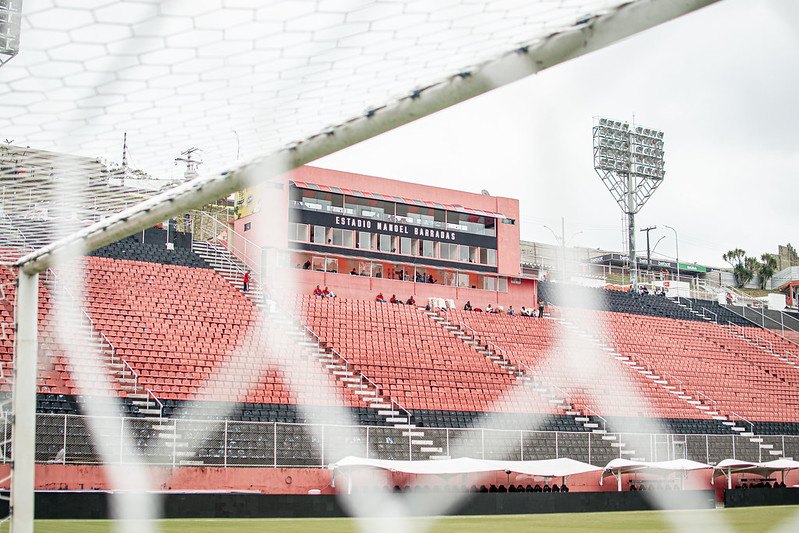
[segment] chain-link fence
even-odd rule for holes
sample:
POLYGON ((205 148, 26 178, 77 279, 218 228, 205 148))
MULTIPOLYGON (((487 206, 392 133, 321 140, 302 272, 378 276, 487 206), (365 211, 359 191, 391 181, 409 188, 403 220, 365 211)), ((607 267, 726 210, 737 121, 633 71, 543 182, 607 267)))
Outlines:
MULTIPOLYGON (((125 463, 141 457, 151 464, 175 466, 208 466, 323 467, 348 455, 395 460, 420 459, 430 456, 421 448, 438 448, 443 456, 517 460, 536 460, 567 457, 601 466, 619 456, 634 442, 635 457, 655 461, 684 458, 712 464, 728 458, 752 461, 765 461, 779 457, 771 451, 782 451, 786 457, 799 457, 799 436, 761 436, 762 442, 753 442, 750 437, 735 435, 629 434, 608 434, 492 429, 403 428, 366 426, 341 426, 219 420, 182 420, 129 418, 90 419, 78 415, 38 414, 37 421, 36 460, 41 463, 72 464, 97 464, 103 462, 95 444, 97 438, 105 439, 105 447, 113 452, 111 463, 125 463), (133 438, 129 441, 123 438, 126 433, 133 438)), ((10 435, 10 424, 3 423, 2 434, 10 435)), ((7 462, 11 459, 6 452, 1 461, 7 462)))

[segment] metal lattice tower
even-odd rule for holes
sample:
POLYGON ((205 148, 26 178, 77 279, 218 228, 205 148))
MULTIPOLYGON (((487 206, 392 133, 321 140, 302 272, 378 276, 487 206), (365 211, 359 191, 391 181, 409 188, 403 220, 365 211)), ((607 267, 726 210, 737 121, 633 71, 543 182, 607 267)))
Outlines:
POLYGON ((637 289, 637 269, 635 235, 635 216, 654 193, 665 177, 663 132, 649 128, 605 118, 595 117, 593 129, 593 149, 595 170, 627 218, 630 277, 631 284, 637 289))

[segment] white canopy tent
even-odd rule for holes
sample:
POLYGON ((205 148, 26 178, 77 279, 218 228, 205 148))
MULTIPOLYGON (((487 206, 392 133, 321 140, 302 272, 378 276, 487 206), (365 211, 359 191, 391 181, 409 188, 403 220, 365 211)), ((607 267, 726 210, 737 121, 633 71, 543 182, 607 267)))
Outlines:
POLYGON ((733 459, 725 459, 719 463, 714 467, 713 478, 713 484, 716 478, 722 475, 727 478, 727 488, 732 489, 732 475, 738 473, 746 473, 766 477, 777 471, 782 472, 782 481, 784 482, 788 470, 799 469, 799 462, 791 459, 779 459, 771 461, 758 463, 744 461, 733 459))
POLYGON ((617 480, 617 485, 618 491, 622 490, 621 475, 639 472, 656 475, 665 476, 675 473, 680 473, 681 488, 684 488, 684 482, 689 471, 708 469, 712 468, 711 465, 685 459, 679 459, 667 461, 653 462, 637 461, 621 458, 617 458, 609 462, 604 469, 602 475, 601 484, 605 477, 614 476, 617 480))
POLYGON ((533 461, 510 461, 484 460, 469 458, 421 461, 383 460, 349 456, 330 464, 328 468, 335 471, 346 471, 350 480, 349 474, 354 470, 379 469, 410 474, 416 474, 446 476, 462 474, 499 472, 523 474, 548 478, 557 477, 566 478, 571 475, 602 471, 603 468, 567 458, 533 461))

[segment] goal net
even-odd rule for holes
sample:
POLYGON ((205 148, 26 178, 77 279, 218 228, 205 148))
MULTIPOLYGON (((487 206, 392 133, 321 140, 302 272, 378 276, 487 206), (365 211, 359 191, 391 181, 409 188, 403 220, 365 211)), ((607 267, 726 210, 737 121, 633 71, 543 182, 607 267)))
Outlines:
MULTIPOLYGON (((306 328, 308 308, 293 291, 290 271, 279 267, 286 236, 284 210, 266 208, 285 199, 265 186, 259 228, 272 228, 257 247, 244 239, 228 242, 226 197, 251 186, 278 182, 288 170, 712 3, 708 0, 674 2, 603 0, 428 2, 424 1, 320 0, 257 2, 180 1, 68 2, 0 0, 0 34, 22 20, 18 51, 0 67, 0 295, 5 461, 13 460, 11 487, 14 523, 22 532, 33 526, 33 463, 108 463, 109 485, 122 490, 113 509, 117 518, 157 517, 153 491, 169 488, 170 479, 147 468, 201 465, 324 466, 347 455, 366 456, 379 448, 384 458, 402 458, 409 431, 359 428, 339 390, 326 381, 327 364, 348 370, 346 355, 327 353, 322 363, 312 354, 319 335, 306 328), (256 421, 281 414, 251 412, 265 405, 296 406, 284 423, 256 421), (251 275, 252 293, 242 294, 243 274, 251 275), (191 256, 202 253, 207 266, 193 267, 191 256), (233 409, 243 410, 235 424, 227 420, 233 409), (36 415, 37 402, 48 412, 36 415)), ((401 420, 407 410, 386 396, 384 411, 401 420)), ((373 389, 363 373, 348 394, 373 389)), ((463 434, 464 451, 475 442, 463 434)))

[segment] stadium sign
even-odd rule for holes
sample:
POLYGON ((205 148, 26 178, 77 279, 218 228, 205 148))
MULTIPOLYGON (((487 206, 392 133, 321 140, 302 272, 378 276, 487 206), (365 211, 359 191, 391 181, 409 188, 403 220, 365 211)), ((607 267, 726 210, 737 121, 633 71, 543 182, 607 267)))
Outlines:
POLYGON ((425 227, 406 223, 392 222, 338 214, 298 209, 290 209, 289 218, 291 222, 310 224, 359 231, 365 231, 382 234, 447 243, 467 245, 493 249, 497 249, 497 238, 493 236, 482 235, 446 229, 425 227))
MULTIPOLYGON (((605 255, 594 257, 590 259, 590 263, 595 264, 619 264, 623 265, 629 263, 629 256, 625 254, 605 254, 605 255)), ((646 267, 670 270, 677 270, 678 266, 677 262, 666 261, 654 259, 649 261, 645 258, 638 257, 636 261, 637 265, 646 267)), ((687 271, 700 273, 704 273, 708 271, 706 267, 693 264, 689 264, 679 263, 679 269, 682 271, 687 271)))

